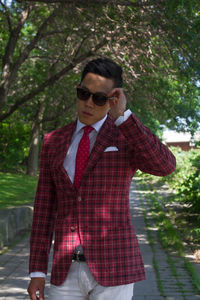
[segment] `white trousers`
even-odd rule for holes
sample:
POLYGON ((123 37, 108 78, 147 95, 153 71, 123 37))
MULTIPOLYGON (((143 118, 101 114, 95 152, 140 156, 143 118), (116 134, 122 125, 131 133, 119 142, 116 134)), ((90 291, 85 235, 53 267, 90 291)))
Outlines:
POLYGON ((63 284, 59 286, 51 285, 49 291, 48 300, 114 300, 131 300, 133 295, 133 291, 134 285, 133 283, 125 285, 106 287, 99 285, 92 275, 86 262, 78 262, 74 261, 72 263, 67 277, 63 284))

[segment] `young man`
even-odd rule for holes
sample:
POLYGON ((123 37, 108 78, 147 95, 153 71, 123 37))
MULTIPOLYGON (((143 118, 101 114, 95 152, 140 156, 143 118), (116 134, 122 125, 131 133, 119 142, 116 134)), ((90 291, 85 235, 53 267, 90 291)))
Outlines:
POLYGON ((129 189, 132 178, 137 169, 158 176, 166 176, 175 170, 175 159, 172 153, 138 119, 130 110, 126 110, 126 99, 122 87, 122 69, 111 60, 99 58, 88 63, 83 71, 81 81, 77 89, 77 106, 78 120, 45 136, 41 156, 40 175, 35 199, 33 223, 31 236, 30 269, 31 281, 28 288, 30 299, 36 300, 36 292, 39 291, 39 300, 44 299, 45 275, 47 271, 48 258, 53 232, 55 233, 54 253, 49 300, 109 300, 113 298, 117 300, 131 300, 133 292, 133 283, 145 279, 144 268, 136 236, 131 221, 129 209, 129 189))

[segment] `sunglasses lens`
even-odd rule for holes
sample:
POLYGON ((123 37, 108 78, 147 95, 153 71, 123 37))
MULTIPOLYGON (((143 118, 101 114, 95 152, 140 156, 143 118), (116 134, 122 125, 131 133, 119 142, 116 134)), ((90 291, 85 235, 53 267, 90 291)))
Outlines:
POLYGON ((93 96, 93 101, 96 105, 101 106, 105 105, 105 104, 107 100, 107 96, 102 93, 95 93, 93 96))
POLYGON ((90 96, 90 92, 82 88, 79 88, 78 86, 77 91, 77 97, 81 100, 88 100, 90 96))
MULTIPOLYGON (((105 104, 107 100, 107 96, 104 94, 100 92, 98 94, 98 92, 94 94, 93 94, 92 98, 94 103, 99 106, 101 106, 105 105, 105 104)), ((92 93, 88 90, 80 87, 77 87, 77 95, 78 99, 85 101, 88 100, 91 94, 92 93)))

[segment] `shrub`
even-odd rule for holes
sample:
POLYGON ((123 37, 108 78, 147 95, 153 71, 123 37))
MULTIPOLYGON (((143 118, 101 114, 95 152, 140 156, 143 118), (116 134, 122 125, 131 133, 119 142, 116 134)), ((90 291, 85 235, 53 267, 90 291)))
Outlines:
POLYGON ((18 121, 16 122, 4 122, 0 124, 0 154, 1 152, 0 161, 0 169, 2 170, 13 169, 18 166, 18 165, 23 163, 24 159, 27 157, 28 153, 30 138, 30 127, 28 124, 24 124, 23 122, 18 121))
POLYGON ((200 149, 192 149, 189 151, 183 151, 179 148, 174 147, 170 149, 176 157, 177 163, 177 167, 175 172, 168 176, 161 179, 169 184, 176 193, 175 198, 178 201, 189 204, 188 209, 192 212, 199 213, 200 209, 200 153, 200 149))
POLYGON ((188 180, 189 176, 193 175, 197 170, 197 161, 199 160, 199 156, 200 154, 199 149, 192 149, 189 151, 184 151, 177 147, 171 147, 170 149, 173 153, 175 155, 177 164, 176 169, 173 173, 166 177, 162 177, 163 181, 168 183, 176 192, 179 192, 180 187, 188 180))
POLYGON ((189 204, 189 207, 190 211, 195 212, 197 212, 196 213, 200 211, 200 170, 198 166, 200 159, 200 154, 195 161, 193 165, 197 166, 197 170, 186 178, 186 180, 180 185, 178 189, 178 193, 179 199, 185 203, 189 204), (198 158, 198 162, 197 160, 198 158))

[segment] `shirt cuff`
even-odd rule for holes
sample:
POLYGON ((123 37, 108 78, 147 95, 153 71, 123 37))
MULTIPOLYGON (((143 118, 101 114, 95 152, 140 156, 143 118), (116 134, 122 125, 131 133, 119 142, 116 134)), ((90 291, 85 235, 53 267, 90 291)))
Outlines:
POLYGON ((129 118, 132 113, 131 110, 130 111, 129 109, 125 111, 123 116, 121 116, 116 119, 115 124, 117 126, 119 126, 129 118))
POLYGON ((30 279, 31 278, 41 277, 46 278, 46 274, 45 274, 42 272, 31 272, 29 275, 30 279))

